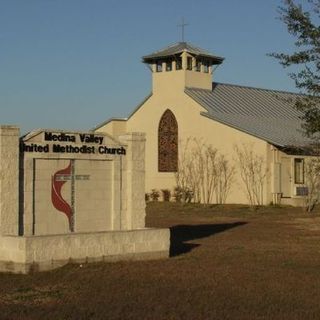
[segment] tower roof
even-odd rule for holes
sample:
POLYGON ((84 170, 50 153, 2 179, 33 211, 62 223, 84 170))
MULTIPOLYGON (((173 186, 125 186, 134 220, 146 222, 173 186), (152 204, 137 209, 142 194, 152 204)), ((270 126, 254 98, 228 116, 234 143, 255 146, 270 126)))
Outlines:
POLYGON ((210 59, 212 64, 220 64, 223 62, 224 58, 217 56, 216 56, 209 52, 203 49, 186 42, 179 42, 172 45, 166 47, 162 49, 145 56, 142 57, 143 62, 146 63, 151 63, 158 59, 165 58, 179 54, 183 52, 187 52, 191 54, 196 56, 205 58, 210 59))

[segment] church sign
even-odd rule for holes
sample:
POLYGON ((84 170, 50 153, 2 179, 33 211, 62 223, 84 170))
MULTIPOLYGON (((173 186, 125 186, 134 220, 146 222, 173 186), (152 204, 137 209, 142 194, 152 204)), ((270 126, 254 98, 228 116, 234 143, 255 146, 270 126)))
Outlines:
POLYGON ((119 197, 121 184, 119 180, 122 162, 121 158, 126 156, 126 147, 111 137, 105 134, 95 134, 88 132, 71 132, 39 130, 20 138, 20 156, 24 174, 23 178, 25 184, 29 185, 32 192, 25 193, 24 200, 33 204, 26 208, 23 217, 24 222, 20 232, 36 235, 53 234, 72 232, 84 232, 113 230, 114 225, 119 223, 114 217, 118 215, 120 208, 120 201, 119 197))
POLYGON ((107 146, 104 140, 107 139, 103 136, 90 133, 79 133, 75 134, 65 133, 64 132, 60 133, 48 132, 46 131, 42 133, 44 143, 39 144, 35 143, 27 144, 23 140, 20 146, 20 151, 23 152, 51 153, 88 154, 110 154, 125 155, 125 149, 121 147, 116 148, 107 146))
POLYGON ((144 133, 126 133, 119 137, 115 138, 105 133, 77 132, 54 130, 39 130, 33 131, 19 138, 19 130, 16 126, 0 126, 0 271, 21 272, 25 273, 31 270, 46 270, 55 268, 71 261, 80 263, 94 261, 169 257, 170 233, 168 229, 153 229, 145 228, 145 211, 144 186, 145 137, 144 133))

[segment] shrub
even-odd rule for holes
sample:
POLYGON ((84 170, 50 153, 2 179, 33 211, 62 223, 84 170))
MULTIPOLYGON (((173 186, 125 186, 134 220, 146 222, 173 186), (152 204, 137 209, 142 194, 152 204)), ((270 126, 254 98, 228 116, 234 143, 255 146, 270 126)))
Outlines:
POLYGON ((194 196, 193 191, 187 188, 184 189, 180 187, 175 187, 174 192, 174 197, 176 202, 180 202, 189 203, 191 202, 194 196))
POLYGON ((150 196, 153 202, 154 201, 158 201, 158 200, 160 196, 160 194, 158 190, 154 189, 152 189, 150 195, 150 196))
POLYGON ((174 197, 176 202, 181 202, 182 196, 182 192, 180 187, 175 187, 174 192, 174 197))
POLYGON ((170 201, 171 195, 171 191, 167 189, 162 189, 163 201, 170 201))

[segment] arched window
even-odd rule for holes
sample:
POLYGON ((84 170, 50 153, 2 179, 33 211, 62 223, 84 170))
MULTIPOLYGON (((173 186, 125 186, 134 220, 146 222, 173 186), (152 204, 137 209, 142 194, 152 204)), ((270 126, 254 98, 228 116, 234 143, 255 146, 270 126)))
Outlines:
POLYGON ((176 172, 178 167, 178 125, 175 117, 173 113, 168 109, 167 109, 162 116, 159 123, 158 134, 158 172, 176 172))

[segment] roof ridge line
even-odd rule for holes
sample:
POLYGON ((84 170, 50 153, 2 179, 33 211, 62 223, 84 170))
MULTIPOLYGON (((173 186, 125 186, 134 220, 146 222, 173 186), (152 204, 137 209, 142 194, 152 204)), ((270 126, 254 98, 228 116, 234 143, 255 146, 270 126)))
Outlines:
POLYGON ((213 85, 221 85, 237 87, 249 89, 259 90, 263 91, 276 92, 280 93, 296 95, 303 96, 306 94, 300 93, 296 93, 291 91, 287 91, 275 89, 270 89, 258 87, 251 86, 245 85, 234 84, 230 83, 216 82, 212 82, 213 85))

